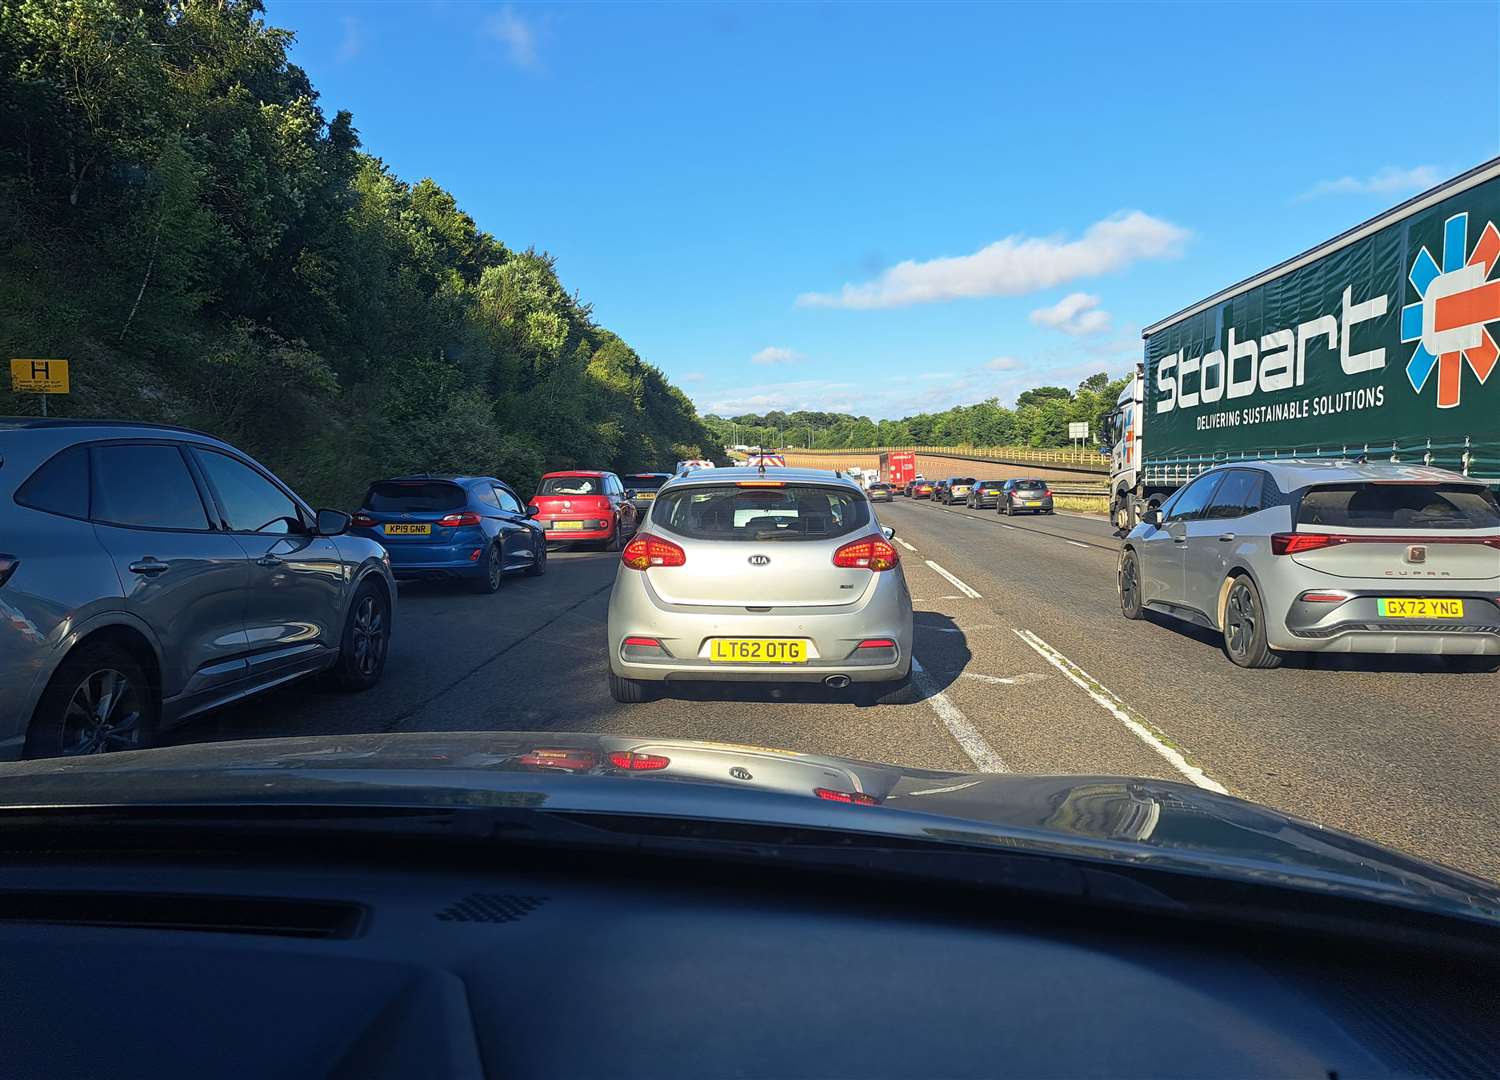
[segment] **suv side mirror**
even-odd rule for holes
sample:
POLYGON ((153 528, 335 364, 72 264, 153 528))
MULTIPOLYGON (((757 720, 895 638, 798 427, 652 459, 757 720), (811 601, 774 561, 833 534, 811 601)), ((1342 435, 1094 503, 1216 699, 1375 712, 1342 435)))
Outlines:
POLYGON ((334 509, 320 509, 316 511, 315 535, 327 537, 342 535, 349 529, 352 519, 350 514, 334 509))
POLYGON ((635 489, 626 489, 624 495, 627 500, 633 500, 637 497, 637 493, 635 489))
POLYGON ((895 527, 888 526, 882 526, 881 531, 887 541, 894 540, 896 533, 895 527))
POLYGON ((1160 507, 1148 507, 1142 516, 1143 521, 1153 526, 1158 528, 1162 525, 1164 516, 1160 507))
POLYGON ((529 519, 534 518, 540 513, 540 508, 534 504, 528 504, 525 508, 525 517, 529 519))

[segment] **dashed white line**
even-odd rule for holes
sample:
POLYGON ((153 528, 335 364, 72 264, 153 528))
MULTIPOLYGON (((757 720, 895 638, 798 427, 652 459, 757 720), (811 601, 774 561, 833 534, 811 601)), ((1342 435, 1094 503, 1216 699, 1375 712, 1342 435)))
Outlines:
POLYGON ((926 565, 946 579, 968 598, 980 599, 982 595, 935 562, 929 559, 925 561, 926 565))
POLYGON ((1009 771, 1004 761, 960 711, 936 685, 915 657, 912 658, 912 680, 916 688, 964 752, 981 772, 1000 773, 1009 771))
POLYGON ((909 551, 915 553, 917 549, 906 541, 896 536, 895 540, 909 551))
POLYGON ((1008 524, 1001 523, 1001 527, 1007 529, 1014 531, 1021 531, 1020 527, 1008 524))
POLYGON ((1014 633, 1089 695, 1094 701, 1111 714, 1192 783, 1202 788, 1222 794, 1227 794, 1226 789, 1188 761, 1181 753, 1166 742, 1163 734, 1154 730, 1144 719, 1136 717, 1124 702, 1062 653, 1029 630, 1015 629, 1014 633))
POLYGON ((1067 540, 1066 543, 1076 546, 1088 549, 1091 545, 1073 540, 1067 540))

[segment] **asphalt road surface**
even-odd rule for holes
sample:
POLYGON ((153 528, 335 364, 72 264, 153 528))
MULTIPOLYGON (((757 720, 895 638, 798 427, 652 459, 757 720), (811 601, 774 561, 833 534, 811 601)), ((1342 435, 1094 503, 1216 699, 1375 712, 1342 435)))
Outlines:
POLYGON ((1496 704, 1500 675, 1449 672, 1423 657, 1320 657, 1269 671, 1246 671, 1229 664, 1213 635, 1163 618, 1132 624, 1119 615, 1113 578, 1118 545, 1103 520, 1070 515, 1002 520, 994 513, 899 501, 876 507, 882 521, 895 527, 915 606, 919 701, 913 705, 860 707, 835 690, 696 686, 644 705, 616 705, 607 693, 603 623, 619 556, 600 552, 554 552, 542 578, 513 577, 492 597, 429 582, 402 586, 390 661, 379 687, 355 696, 296 686, 193 722, 170 736, 178 742, 328 733, 464 730, 598 731, 762 745, 941 769, 1151 776, 1204 784, 1497 880, 1500 874, 1500 745, 1496 704))

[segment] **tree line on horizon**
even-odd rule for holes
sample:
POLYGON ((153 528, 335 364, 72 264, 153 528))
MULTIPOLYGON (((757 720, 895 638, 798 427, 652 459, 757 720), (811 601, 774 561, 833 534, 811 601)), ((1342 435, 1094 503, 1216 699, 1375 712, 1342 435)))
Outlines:
POLYGON ((1073 422, 1090 423, 1090 445, 1100 445, 1106 414, 1113 410, 1127 378, 1111 379, 1106 371, 1085 378, 1074 391, 1060 386, 1040 386, 1020 393, 1013 407, 1002 406, 996 398, 896 420, 878 420, 844 413, 803 411, 723 416, 708 413, 702 421, 725 445, 792 446, 819 449, 868 448, 898 446, 1016 446, 1046 448, 1069 446, 1068 425, 1073 422))
MULTIPOLYGON (((561 284, 553 258, 537 250, 515 250, 481 229, 431 178, 409 184, 364 150, 349 112, 326 117, 306 73, 287 59, 292 33, 266 24, 260 0, 11 0, 0 6, 0 345, 10 357, 66 358, 72 363, 72 394, 50 399, 53 415, 120 417, 188 425, 228 439, 262 460, 314 501, 349 507, 372 478, 412 471, 495 473, 526 489, 545 469, 588 466, 627 471, 658 468, 720 450, 689 399, 561 284)), ((0 413, 35 415, 37 398, 14 394, 0 385, 0 413)))

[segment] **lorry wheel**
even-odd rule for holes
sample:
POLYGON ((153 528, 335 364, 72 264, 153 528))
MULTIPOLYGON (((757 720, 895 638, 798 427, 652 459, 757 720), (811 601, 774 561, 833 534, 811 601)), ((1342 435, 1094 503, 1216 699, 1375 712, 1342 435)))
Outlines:
POLYGON ((1284 659, 1281 655, 1271 650, 1267 642, 1264 607, 1256 587, 1249 577, 1240 576, 1230 586, 1225 602, 1223 622, 1224 650, 1229 659, 1237 665, 1245 668, 1266 669, 1279 667, 1284 659))
POLYGON ((1120 566, 1118 586, 1122 615, 1129 620, 1139 620, 1145 617, 1144 597, 1142 592, 1140 569, 1138 557, 1134 550, 1128 550, 1123 554, 1120 566))
POLYGON ((1116 529, 1123 535, 1132 531, 1136 523, 1135 504, 1132 496, 1128 493, 1122 493, 1115 501, 1114 515, 1116 529))

